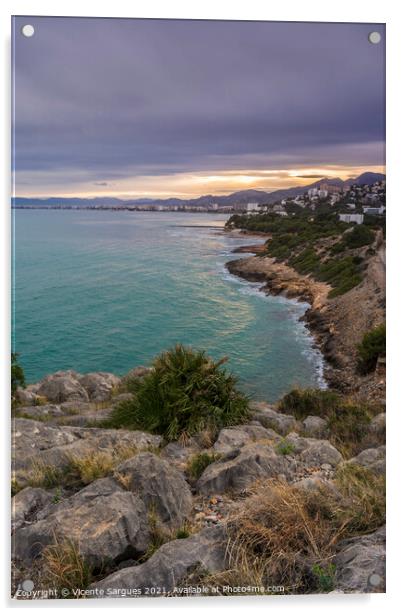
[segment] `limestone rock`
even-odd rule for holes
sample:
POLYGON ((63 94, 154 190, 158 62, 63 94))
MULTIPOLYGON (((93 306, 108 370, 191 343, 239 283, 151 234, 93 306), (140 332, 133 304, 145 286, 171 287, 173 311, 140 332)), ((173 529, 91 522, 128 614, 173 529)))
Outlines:
POLYGON ((69 444, 77 440, 78 436, 74 434, 71 428, 48 425, 42 422, 23 418, 15 418, 12 425, 13 463, 14 469, 25 467, 32 458, 41 451, 47 450, 53 447, 65 445, 69 444))
POLYGON ((321 417, 315 416, 307 416, 302 423, 303 429, 304 434, 309 437, 319 438, 324 436, 328 433, 327 426, 327 421, 321 417))
POLYGON ((143 500, 148 510, 154 509, 161 522, 172 528, 179 528, 187 518, 192 507, 192 498, 190 488, 183 475, 167 461, 149 452, 143 452, 117 466, 116 473, 124 477, 126 487, 137 496, 143 500))
POLYGON ((258 440, 270 440, 274 442, 279 442, 282 438, 271 429, 267 429, 259 424, 253 425, 249 424, 231 428, 225 428, 220 431, 218 438, 212 448, 218 453, 226 453, 234 449, 240 448, 246 444, 258 440))
POLYGON ((385 450, 385 446, 381 446, 377 448, 372 448, 364 450, 355 457, 349 460, 350 463, 358 464, 362 466, 380 474, 385 474, 386 470, 385 450))
POLYGON ((304 449, 300 456, 300 460, 311 467, 315 465, 320 466, 323 464, 329 464, 335 468, 343 459, 341 454, 335 447, 325 440, 317 440, 315 443, 304 449))
POLYGON ((70 371, 60 371, 45 377, 39 384, 37 392, 38 395, 46 397, 49 402, 59 403, 74 400, 88 401, 89 399, 88 394, 80 382, 81 375, 73 371, 69 370, 70 371))
POLYGON ((27 522, 31 522, 36 519, 36 516, 39 511, 52 502, 52 495, 44 490, 40 488, 26 487, 19 492, 12 498, 11 511, 11 522, 12 532, 16 531, 27 522))
POLYGON ((285 437, 288 433, 297 428, 299 424, 293 416, 279 413, 269 406, 263 403, 254 403, 253 408, 255 411, 252 418, 258 421, 265 427, 273 429, 274 430, 285 437))
POLYGON ((259 444, 245 445, 233 459, 224 459, 211 464, 207 467, 196 484, 197 491, 206 495, 218 494, 229 490, 240 491, 246 488, 258 479, 265 478, 274 478, 280 475, 290 477, 295 468, 296 464, 290 457, 277 454, 272 446, 259 444))
POLYGON ((37 404, 38 398, 37 392, 38 386, 36 385, 29 385, 24 388, 18 387, 16 393, 16 397, 18 401, 22 404, 30 406, 37 404))
POLYGON ((88 373, 79 378, 80 383, 88 393, 90 400, 95 401, 104 401, 109 400, 114 389, 118 387, 121 381, 118 377, 111 373, 103 372, 94 372, 92 373, 88 373))
POLYGON ((385 547, 386 535, 384 526, 373 533, 344 541, 338 545, 338 552, 333 560, 336 568, 336 585, 337 589, 347 592, 364 593, 378 593, 385 592, 385 547))
POLYGON ((55 536, 59 541, 68 540, 76 543, 82 556, 93 566, 98 568, 108 561, 119 561, 145 552, 150 541, 146 510, 142 501, 131 493, 124 491, 117 485, 113 487, 109 481, 98 480, 83 490, 54 506, 48 516, 33 524, 19 529, 14 533, 13 556, 28 567, 46 546, 53 544, 55 536))
POLYGON ((43 405, 24 406, 18 408, 18 415, 24 416, 28 416, 33 419, 50 419, 64 416, 60 405, 52 404, 47 404, 43 405))
POLYGON ((386 425, 386 413, 380 413, 373 418, 370 424, 370 431, 375 434, 380 435, 385 435, 386 425))
POLYGON ((165 593, 170 593, 193 571, 198 567, 211 573, 219 572, 227 567, 226 548, 226 537, 224 527, 220 525, 215 527, 205 529, 197 534, 185 539, 174 540, 164 545, 147 561, 141 565, 122 569, 116 572, 102 580, 92 584, 91 588, 104 590, 111 589, 121 590, 137 588, 144 594, 146 589, 151 587, 164 589, 165 593))

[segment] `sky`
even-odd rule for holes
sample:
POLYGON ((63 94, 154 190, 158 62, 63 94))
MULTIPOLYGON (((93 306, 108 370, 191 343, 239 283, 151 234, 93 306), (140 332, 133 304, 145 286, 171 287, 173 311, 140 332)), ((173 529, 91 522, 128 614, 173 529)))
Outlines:
POLYGON ((384 25, 307 23, 16 17, 13 21, 13 65, 14 95, 13 144, 14 195, 32 197, 60 196, 177 197, 190 198, 205 194, 224 194, 244 189, 273 190, 312 183, 319 177, 355 177, 365 170, 384 172, 385 110, 385 29, 384 25), (374 30, 380 32, 383 40, 376 46, 368 42, 368 34, 374 30), (21 35, 21 27, 29 22, 36 29, 31 39, 21 35))

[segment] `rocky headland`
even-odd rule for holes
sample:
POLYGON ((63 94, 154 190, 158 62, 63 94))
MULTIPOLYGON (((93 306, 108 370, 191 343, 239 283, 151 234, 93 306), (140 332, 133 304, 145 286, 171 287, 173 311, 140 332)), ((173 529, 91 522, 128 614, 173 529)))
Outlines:
MULTIPOLYGON (((247 422, 169 442, 157 434, 134 430, 106 428, 104 423, 114 407, 132 396, 124 384, 128 381, 107 373, 81 374, 61 371, 18 391, 12 426, 13 472, 12 526, 13 596, 29 599, 45 596, 29 594, 23 581, 32 580, 35 591, 53 590, 56 598, 178 595, 197 594, 341 592, 385 592, 385 543, 383 482, 385 470, 385 413, 376 413, 368 423, 365 437, 351 449, 332 439, 332 423, 324 416, 294 413, 285 400, 278 406, 252 402, 247 422)), ((250 259, 231 266, 234 272, 246 267, 268 285, 264 260, 250 259)), ((310 294, 313 311, 326 304, 324 288, 311 289, 312 282, 305 282, 305 297, 310 294)), ((128 375, 140 380, 150 372, 148 368, 137 368, 128 375)))
MULTIPOLYGON (((354 251, 358 257, 364 259, 364 276, 362 282, 345 293, 334 297, 330 297, 331 285, 315 280, 313 276, 301 274, 286 263, 264 253, 264 246, 260 244, 242 247, 241 252, 254 252, 256 256, 232 260, 227 263, 227 269, 232 274, 254 282, 261 282, 261 290, 268 294, 279 295, 310 304, 303 318, 312 334, 326 361, 324 373, 329 386, 346 393, 361 395, 367 398, 384 402, 385 398, 385 364, 382 359, 377 370, 368 376, 360 375, 357 369, 357 347, 366 333, 385 321, 385 248, 382 233, 378 233, 374 246, 369 251, 365 249, 354 251)), ((270 239, 271 235, 265 234, 266 239, 270 239)))

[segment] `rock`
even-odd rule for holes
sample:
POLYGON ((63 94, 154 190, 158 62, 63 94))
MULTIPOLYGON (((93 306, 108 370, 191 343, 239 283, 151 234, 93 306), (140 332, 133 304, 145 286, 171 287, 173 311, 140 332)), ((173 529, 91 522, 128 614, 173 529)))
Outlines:
POLYGON ((38 405, 18 407, 17 411, 18 415, 24 416, 28 416, 33 419, 49 419, 63 416, 63 412, 59 405, 51 404, 44 405, 38 405))
POLYGON ((39 384, 37 392, 38 395, 46 397, 50 402, 59 403, 74 400, 88 401, 89 397, 87 392, 81 384, 80 381, 81 375, 73 371, 69 370, 70 371, 60 371, 45 377, 39 384))
POLYGON ((147 375, 152 369, 152 368, 144 366, 139 366, 130 370, 127 374, 123 376, 121 380, 121 384, 123 387, 128 385, 131 381, 138 379, 140 379, 147 375))
POLYGON ((13 468, 16 469, 26 467, 35 455, 50 448, 69 444, 77 440, 78 436, 74 434, 71 428, 54 426, 50 426, 42 422, 23 418, 14 418, 12 426, 12 438, 13 468))
POLYGON ((237 427, 229 428, 225 428, 220 431, 218 438, 212 448, 218 453, 226 453, 234 449, 240 448, 246 444, 258 440, 270 440, 278 443, 282 438, 272 430, 265 428, 259 424, 256 425, 244 425, 237 427))
POLYGON ((40 398, 37 394, 37 390, 38 386, 36 385, 29 385, 25 388, 18 387, 16 393, 16 397, 18 401, 22 404, 30 406, 35 406, 40 398))
POLYGON ((370 431, 375 434, 379 436, 385 435, 386 427, 386 413, 380 413, 373 418, 370 424, 370 431))
POLYGON ((83 427, 96 427, 96 425, 101 423, 108 419, 112 409, 110 408, 100 409, 100 410, 89 413, 83 414, 72 414, 64 415, 59 419, 59 423, 62 423, 62 425, 70 426, 83 427))
POLYGON ((318 475, 311 475, 313 476, 306 477, 292 484, 295 487, 312 492, 319 491, 323 490, 328 492, 329 491, 337 495, 341 498, 341 496, 334 483, 334 482, 327 479, 318 475))
POLYGON ((167 461, 149 452, 143 452, 117 466, 116 474, 124 477, 126 488, 142 499, 149 511, 154 510, 161 522, 172 528, 179 528, 186 520, 192 508, 192 497, 190 489, 182 473, 178 471, 167 461))
POLYGON ((355 457, 349 460, 349 463, 354 463, 369 469, 380 474, 385 474, 386 470, 385 450, 385 446, 381 446, 377 448, 372 448, 365 450, 361 452, 355 457))
POLYGON ((194 439, 190 439, 188 444, 184 445, 176 441, 170 442, 162 449, 161 454, 162 457, 173 461, 174 462, 185 463, 192 456, 201 450, 199 446, 194 439))
POLYGON ((211 464, 207 467, 196 484, 197 491, 202 494, 209 495, 222 493, 228 490, 240 491, 246 488, 258 479, 263 478, 273 478, 282 474, 289 477, 296 466, 295 462, 286 456, 276 454, 274 448, 268 445, 252 444, 243 447, 233 459, 224 459, 211 464))
POLYGON ((36 519, 36 513, 52 502, 52 495, 40 488, 26 487, 19 492, 12 498, 11 509, 11 522, 12 532, 16 531, 27 522, 31 522, 36 519))
POLYGON ((88 373, 78 379, 80 383, 88 393, 90 400, 95 401, 105 401, 110 399, 112 392, 120 385, 121 379, 111 373, 103 372, 96 372, 92 373, 88 373))
POLYGON ((90 413, 94 410, 94 405, 88 402, 78 401, 80 400, 73 400, 75 401, 65 402, 60 404, 59 406, 64 415, 77 415, 81 414, 90 413))
POLYGON ((113 396, 111 401, 113 405, 114 406, 121 403, 122 402, 133 400, 134 397, 133 394, 126 392, 113 396))
POLYGON ((261 423, 264 427, 273 429, 274 430, 283 436, 285 436, 290 432, 298 428, 299 424, 293 416, 279 413, 269 406, 263 403, 254 403, 252 409, 256 411, 253 415, 253 419, 261 423))
POLYGON ((51 512, 44 518, 31 525, 21 528, 14 533, 13 554, 17 561, 28 567, 47 545, 53 544, 56 537, 59 542, 66 540, 72 541, 77 545, 82 556, 92 567, 99 568, 107 562, 123 560, 144 553, 150 541, 146 510, 142 501, 131 493, 122 490, 116 482, 115 487, 109 480, 97 480, 80 492, 52 507, 51 512))
POLYGON ((24 486, 29 480, 29 472, 33 465, 37 463, 62 469, 73 457, 80 457, 100 451, 111 452, 126 449, 129 456, 149 447, 158 447, 162 437, 138 431, 92 428, 84 428, 69 426, 51 426, 31 419, 16 418, 13 422, 13 452, 14 456, 13 467, 16 479, 24 486))
POLYGON ((384 526, 373 533, 368 535, 361 536, 343 541, 338 544, 338 552, 333 559, 333 563, 336 568, 335 581, 337 589, 347 592, 366 593, 377 593, 385 592, 385 547, 386 535, 384 526))
POLYGON ((309 437, 313 437, 318 438, 325 436, 328 432, 327 427, 327 421, 321 417, 315 416, 309 416, 302 422, 303 430, 304 434, 309 437))
POLYGON ((341 454, 335 447, 325 440, 319 440, 305 449, 303 451, 300 456, 300 460, 309 466, 320 466, 323 464, 329 464, 335 468, 343 459, 341 454))
POLYGON ((223 526, 219 525, 205 529, 199 533, 184 539, 175 540, 165 544, 148 560, 143 564, 120 570, 102 580, 92 584, 90 588, 104 590, 108 597, 113 596, 107 589, 114 589, 116 594, 122 590, 137 589, 143 596, 147 588, 161 589, 161 594, 171 593, 175 588, 185 581, 186 577, 198 567, 210 573, 222 571, 228 566, 226 552, 226 534, 223 526))

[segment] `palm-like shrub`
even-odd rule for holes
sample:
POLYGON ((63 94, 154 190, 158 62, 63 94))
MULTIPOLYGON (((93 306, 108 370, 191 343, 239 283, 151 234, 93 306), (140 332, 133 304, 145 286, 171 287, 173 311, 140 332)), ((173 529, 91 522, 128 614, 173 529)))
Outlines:
POLYGON ((133 385, 133 399, 123 402, 113 410, 107 424, 112 427, 123 427, 131 429, 140 429, 163 435, 169 441, 187 437, 205 430, 216 431, 223 427, 244 422, 248 416, 248 399, 236 389, 236 379, 222 367, 227 358, 215 362, 203 352, 179 345, 163 353, 153 361, 152 370, 133 385))

